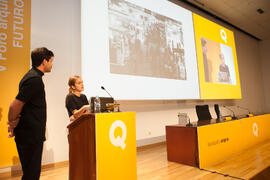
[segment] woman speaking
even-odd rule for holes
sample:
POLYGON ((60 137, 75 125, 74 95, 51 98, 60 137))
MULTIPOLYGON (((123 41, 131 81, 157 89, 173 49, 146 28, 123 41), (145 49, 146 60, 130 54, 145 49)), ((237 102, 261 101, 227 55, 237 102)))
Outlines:
POLYGON ((90 106, 88 101, 86 95, 85 95, 81 93, 84 89, 83 81, 82 80, 80 76, 74 76, 70 77, 68 82, 69 88, 69 93, 66 97, 66 107, 70 118, 70 122, 74 120, 83 114, 83 113, 90 112, 90 106))

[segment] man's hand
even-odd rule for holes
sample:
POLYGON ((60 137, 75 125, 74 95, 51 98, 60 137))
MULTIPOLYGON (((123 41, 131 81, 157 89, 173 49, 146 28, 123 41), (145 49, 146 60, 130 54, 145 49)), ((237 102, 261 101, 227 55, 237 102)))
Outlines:
POLYGON ((20 118, 20 114, 25 103, 19 100, 15 99, 10 105, 8 115, 8 120, 7 124, 8 126, 8 130, 9 136, 7 137, 12 137, 14 136, 14 132, 13 132, 15 127, 18 125, 20 118))
POLYGON ((8 137, 10 138, 14 136, 15 134, 14 133, 14 129, 18 124, 20 119, 19 118, 19 117, 13 120, 9 120, 7 123, 8 127, 8 133, 9 133, 8 137))
POLYGON ((19 121, 19 117, 13 120, 9 120, 7 123, 9 127, 9 128, 13 128, 13 129, 18 125, 19 121))

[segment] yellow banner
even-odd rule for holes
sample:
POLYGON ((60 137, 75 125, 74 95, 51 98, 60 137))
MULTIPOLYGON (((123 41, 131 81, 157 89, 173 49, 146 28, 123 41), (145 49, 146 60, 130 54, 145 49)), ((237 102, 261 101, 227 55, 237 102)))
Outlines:
POLYGON ((9 105, 15 97, 18 92, 19 81, 25 73, 29 70, 30 64, 30 35, 31 13, 31 0, 1 0, 0 3, 0 80, 1 84, 0 89, 0 154, 0 168, 11 166, 19 163, 16 147, 13 139, 8 139, 7 126, 6 124, 9 105))
POLYGON ((137 180, 136 143, 135 116, 135 112, 122 112, 120 113, 104 113, 96 114, 96 157, 97 165, 96 163, 97 171, 97 179, 100 180, 116 179, 119 180, 137 180))
POLYGON ((237 59, 234 38, 233 32, 200 16, 193 13, 194 28, 196 45, 198 66, 200 85, 200 91, 201 99, 241 99, 241 93, 237 59))

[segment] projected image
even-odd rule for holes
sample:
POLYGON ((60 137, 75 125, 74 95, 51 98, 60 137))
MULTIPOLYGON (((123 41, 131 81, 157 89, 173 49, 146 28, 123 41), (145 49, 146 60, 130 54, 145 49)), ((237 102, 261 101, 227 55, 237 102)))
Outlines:
POLYGON ((152 11, 122 0, 108 0, 109 26, 109 46, 110 72, 114 74, 121 74, 152 77, 173 79, 182 80, 187 80, 187 75, 183 37, 182 22, 166 17, 152 11))
POLYGON ((206 82, 215 83, 220 83, 231 84, 235 85, 236 83, 235 72, 233 56, 232 48, 223 44, 201 37, 201 41, 203 57, 204 70, 205 76, 205 80, 206 82))
POLYGON ((200 97, 196 50, 194 31, 193 16, 192 12, 181 7, 167 0, 157 0, 153 1, 145 0, 81 0, 81 22, 82 26, 81 30, 82 42, 82 74, 85 85, 85 93, 88 97, 99 95, 100 97, 107 96, 106 92, 100 89, 101 86, 107 87, 116 100, 164 100, 187 99, 199 99, 200 97))

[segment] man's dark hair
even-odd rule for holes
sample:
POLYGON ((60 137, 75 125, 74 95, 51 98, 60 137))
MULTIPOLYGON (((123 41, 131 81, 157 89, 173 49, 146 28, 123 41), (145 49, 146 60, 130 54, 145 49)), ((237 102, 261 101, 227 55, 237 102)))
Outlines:
POLYGON ((48 62, 50 58, 54 56, 53 52, 49 50, 45 47, 40 47, 42 48, 37 48, 32 51, 31 53, 32 65, 33 67, 37 67, 40 66, 44 59, 46 59, 48 62))

